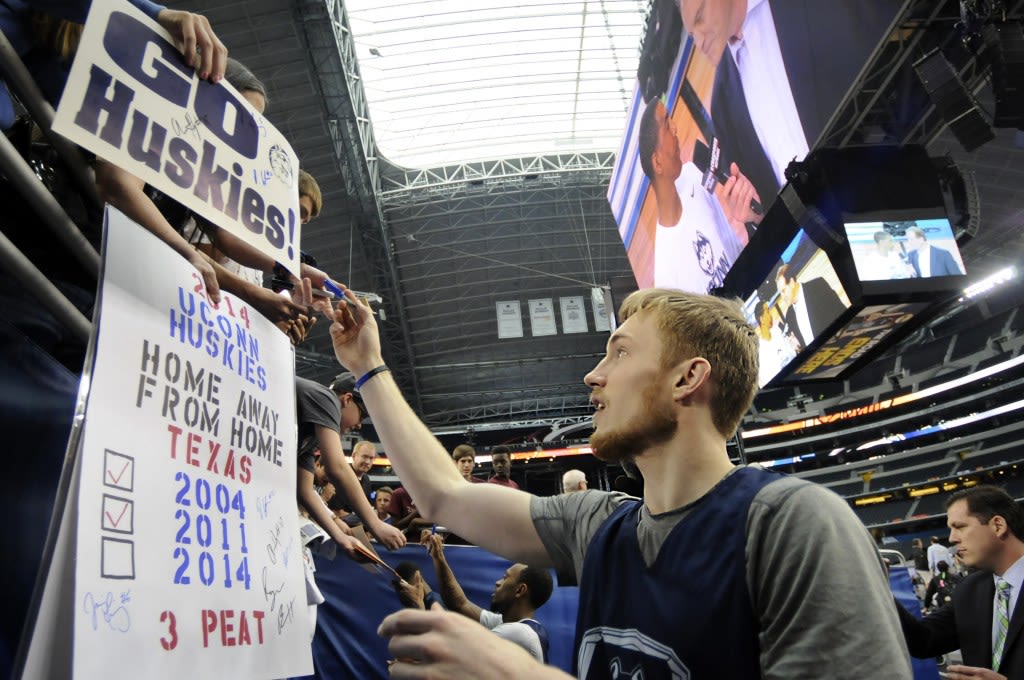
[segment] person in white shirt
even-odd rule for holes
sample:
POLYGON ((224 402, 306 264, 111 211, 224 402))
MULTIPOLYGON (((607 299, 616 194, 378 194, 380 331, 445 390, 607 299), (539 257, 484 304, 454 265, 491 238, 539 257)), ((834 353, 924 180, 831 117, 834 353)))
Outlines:
MULTIPOLYGON (((444 556, 443 540, 441 535, 424 532, 423 538, 433 562, 444 606, 479 623, 500 637, 521 646, 538 661, 547 664, 548 638, 545 628, 533 618, 535 611, 548 601, 553 590, 553 580, 548 570, 532 568, 524 564, 512 564, 495 583, 489 612, 469 601, 444 556)), ((414 608, 427 608, 424 599, 426 590, 422 585, 412 584, 407 580, 394 584, 403 603, 414 608)))
POLYGON ((758 336, 759 350, 759 385, 763 386, 782 370, 796 354, 796 342, 792 335, 784 335, 781 329, 775 321, 772 309, 765 301, 759 301, 755 311, 756 331, 758 336))
POLYGON ((938 573, 938 563, 944 561, 948 563, 952 561, 952 557, 949 550, 941 544, 938 537, 932 536, 930 540, 931 543, 927 551, 927 555, 929 568, 933 575, 938 573))
POLYGON ((916 272, 901 247, 896 244, 891 234, 885 231, 878 231, 873 236, 875 244, 875 250, 869 253, 865 261, 857 265, 858 273, 861 279, 870 281, 903 279, 916 277, 916 272))
MULTIPOLYGON (((669 287, 697 293, 705 293, 722 285, 725 277, 746 242, 746 233, 744 225, 732 226, 717 199, 702 187, 702 172, 691 162, 683 162, 677 133, 664 105, 659 99, 649 104, 641 119, 638 146, 641 166, 655 195, 657 220, 655 240, 654 286, 669 287)), ((739 193, 747 179, 739 175, 736 179, 734 192, 739 193)))

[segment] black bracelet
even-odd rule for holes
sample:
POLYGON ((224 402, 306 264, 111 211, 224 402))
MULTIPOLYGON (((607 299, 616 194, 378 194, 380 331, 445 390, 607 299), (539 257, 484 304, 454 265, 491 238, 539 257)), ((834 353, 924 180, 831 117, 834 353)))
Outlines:
POLYGON ((366 373, 355 382, 354 389, 358 390, 373 377, 378 374, 390 370, 386 365, 381 365, 372 369, 366 373))

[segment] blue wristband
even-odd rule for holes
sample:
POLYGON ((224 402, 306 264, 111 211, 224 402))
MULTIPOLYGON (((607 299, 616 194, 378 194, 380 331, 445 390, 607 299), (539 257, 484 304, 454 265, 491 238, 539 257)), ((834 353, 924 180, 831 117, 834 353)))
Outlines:
POLYGON ((366 373, 355 382, 354 389, 358 391, 361 387, 373 377, 378 374, 390 370, 386 365, 381 365, 372 369, 366 373))

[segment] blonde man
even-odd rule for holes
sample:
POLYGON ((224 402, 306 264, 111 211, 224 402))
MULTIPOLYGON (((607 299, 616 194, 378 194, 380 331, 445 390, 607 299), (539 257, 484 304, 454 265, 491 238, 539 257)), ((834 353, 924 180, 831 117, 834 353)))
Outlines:
MULTIPOLYGON (((542 497, 493 485, 465 485, 440 445, 416 418, 382 364, 377 328, 368 306, 339 305, 330 331, 338 361, 365 379, 360 390, 394 466, 425 514, 486 549, 518 562, 555 567, 562 582, 580 583, 580 611, 576 629, 576 674, 589 680, 627 676, 745 678, 821 677, 842 678, 912 677, 886 575, 871 538, 843 499, 818 486, 757 468, 732 466, 725 446, 752 402, 757 387, 757 339, 736 302, 654 288, 628 296, 619 314, 623 322, 608 340, 606 356, 585 378, 596 410, 591 444, 602 461, 632 461, 646 479, 643 499, 603 491, 542 497)), ((392 674, 401 677, 566 678, 561 671, 538 664, 518 648, 481 637, 448 613, 405 611, 384 619, 379 632, 391 638, 392 674)))

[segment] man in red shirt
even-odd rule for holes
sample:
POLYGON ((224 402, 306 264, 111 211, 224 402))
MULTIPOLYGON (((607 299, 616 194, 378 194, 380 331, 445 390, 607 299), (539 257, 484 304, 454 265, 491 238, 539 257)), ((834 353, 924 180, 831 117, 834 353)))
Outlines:
POLYGON ((460 444, 453 449, 452 456, 453 460, 462 477, 467 481, 473 483, 479 483, 484 481, 473 476, 472 474, 475 464, 476 451, 470 444, 460 444))
POLYGON ((510 478, 511 459, 508 447, 502 446, 497 446, 491 451, 492 463, 494 475, 486 481, 490 483, 497 484, 511 488, 516 489, 520 488, 518 484, 510 478))

